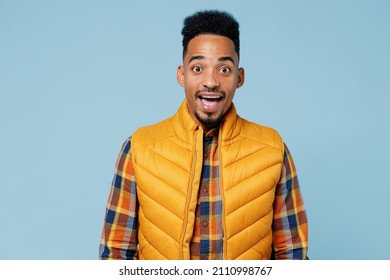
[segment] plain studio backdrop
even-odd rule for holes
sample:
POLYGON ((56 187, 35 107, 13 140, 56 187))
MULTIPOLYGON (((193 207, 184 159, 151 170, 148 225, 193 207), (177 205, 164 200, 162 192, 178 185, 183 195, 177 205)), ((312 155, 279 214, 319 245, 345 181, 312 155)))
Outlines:
POLYGON ((240 115, 252 121, 277 129, 285 140, 294 158, 308 214, 310 238, 309 255, 310 259, 390 259, 389 179, 390 61, 390 0, 360 1, 345 0, 317 1, 165 1, 22 1, 0 0, 0 223, 0 259, 97 259, 99 241, 103 224, 106 203, 117 157, 122 144, 138 127, 154 123, 173 115, 184 98, 184 91, 176 82, 176 68, 182 61, 181 31, 183 18, 201 9, 218 8, 232 13, 240 23, 241 37, 241 65, 246 71, 245 85, 237 91, 234 102, 240 115))

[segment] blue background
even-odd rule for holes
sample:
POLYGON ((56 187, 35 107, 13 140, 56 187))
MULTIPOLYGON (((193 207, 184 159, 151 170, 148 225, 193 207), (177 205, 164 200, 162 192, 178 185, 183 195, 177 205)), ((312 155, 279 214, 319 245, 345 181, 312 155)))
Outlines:
POLYGON ((277 129, 288 145, 295 159, 310 224, 310 241, 309 256, 314 259, 390 259, 389 188, 388 176, 389 172, 390 38, 390 0, 364 1, 140 1, 0 1, 0 120, 1 124, 0 151, 0 259, 96 259, 106 204, 117 155, 124 140, 138 127, 156 122, 172 115, 181 103, 184 93, 175 78, 177 66, 181 63, 181 28, 184 17, 200 9, 219 8, 231 12, 241 24, 241 64, 246 70, 246 84, 236 92, 235 103, 240 116, 277 129))

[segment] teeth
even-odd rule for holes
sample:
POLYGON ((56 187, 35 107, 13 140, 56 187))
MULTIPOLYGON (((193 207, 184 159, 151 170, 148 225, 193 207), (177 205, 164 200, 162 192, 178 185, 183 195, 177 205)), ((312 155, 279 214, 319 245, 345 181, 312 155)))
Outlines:
POLYGON ((220 97, 216 96, 201 96, 201 98, 206 99, 212 100, 216 99, 220 99, 220 97))

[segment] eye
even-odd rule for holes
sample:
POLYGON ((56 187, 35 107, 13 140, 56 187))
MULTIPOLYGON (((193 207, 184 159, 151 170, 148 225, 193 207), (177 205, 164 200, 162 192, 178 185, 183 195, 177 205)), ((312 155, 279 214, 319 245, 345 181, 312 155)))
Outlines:
POLYGON ((231 69, 229 67, 225 66, 220 68, 220 72, 224 74, 228 74, 231 73, 231 69))
POLYGON ((199 66, 194 66, 193 68, 192 66, 192 71, 196 73, 198 73, 202 71, 202 68, 199 66))

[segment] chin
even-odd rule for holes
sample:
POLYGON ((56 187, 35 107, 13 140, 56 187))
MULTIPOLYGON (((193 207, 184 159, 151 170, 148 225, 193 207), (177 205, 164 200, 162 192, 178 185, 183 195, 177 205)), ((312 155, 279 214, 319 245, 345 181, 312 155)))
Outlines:
POLYGON ((223 115, 224 114, 220 114, 216 116, 212 116, 211 114, 203 113, 203 117, 198 114, 196 114, 196 117, 198 121, 202 126, 208 130, 218 127, 220 125, 223 115))

